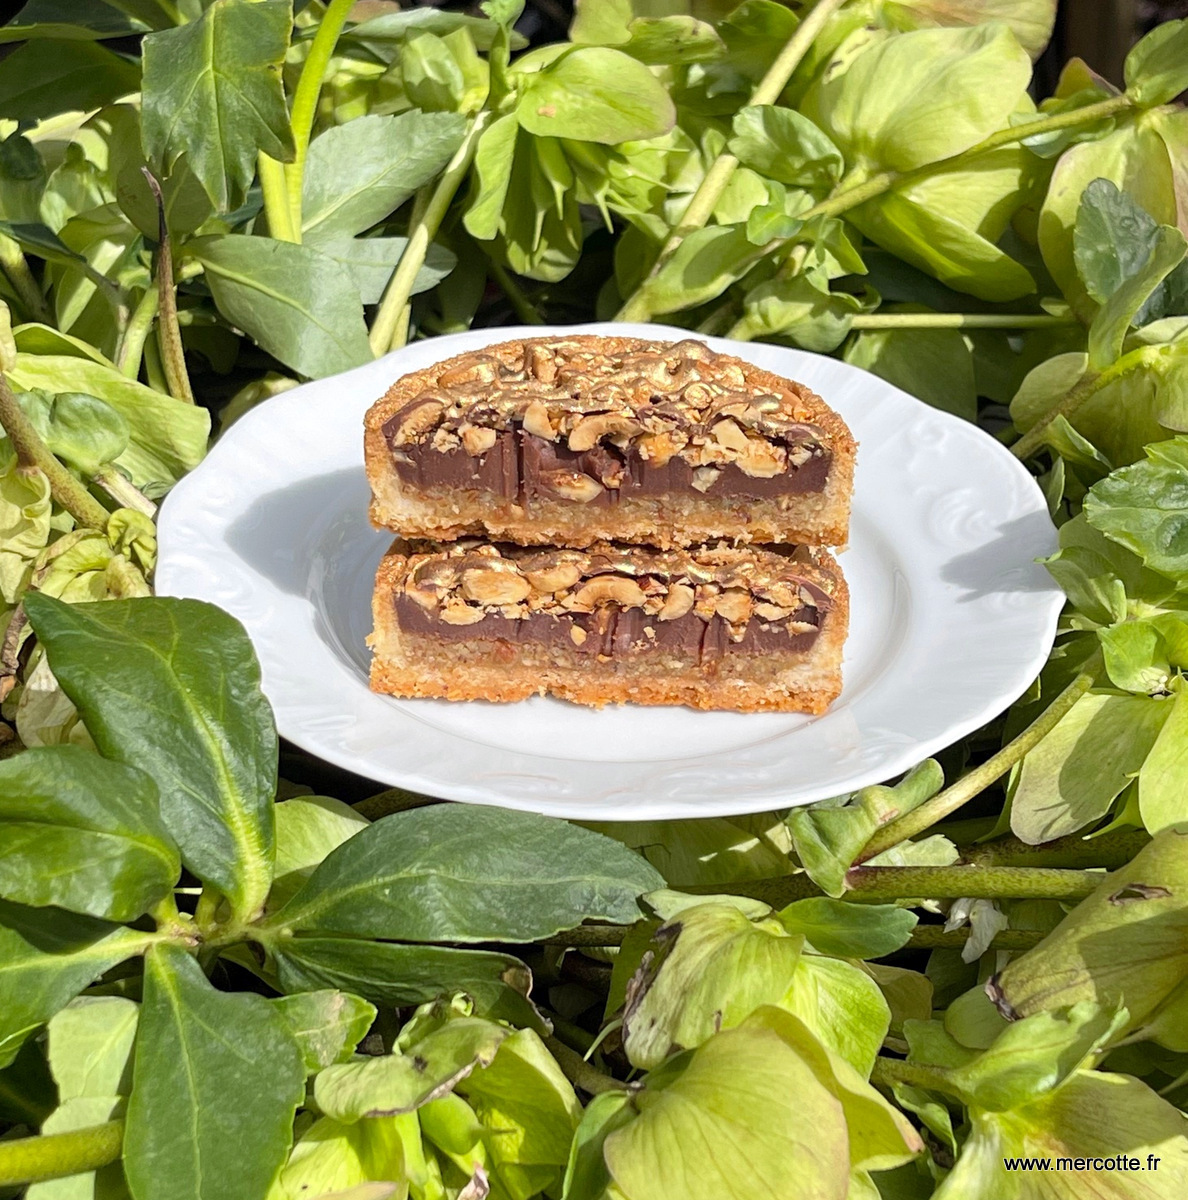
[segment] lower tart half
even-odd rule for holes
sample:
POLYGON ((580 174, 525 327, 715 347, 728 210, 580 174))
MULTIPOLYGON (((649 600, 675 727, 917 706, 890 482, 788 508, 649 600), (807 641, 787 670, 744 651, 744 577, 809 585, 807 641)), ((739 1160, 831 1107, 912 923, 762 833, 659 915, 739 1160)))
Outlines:
POLYGON ((802 547, 738 548, 724 544, 669 551, 602 542, 583 550, 531 548, 473 540, 446 543, 396 541, 378 568, 374 601, 372 690, 397 696, 509 702, 544 693, 596 708, 611 703, 690 706, 699 709, 823 713, 841 690, 841 658, 848 625, 848 590, 835 560, 825 552, 802 547))

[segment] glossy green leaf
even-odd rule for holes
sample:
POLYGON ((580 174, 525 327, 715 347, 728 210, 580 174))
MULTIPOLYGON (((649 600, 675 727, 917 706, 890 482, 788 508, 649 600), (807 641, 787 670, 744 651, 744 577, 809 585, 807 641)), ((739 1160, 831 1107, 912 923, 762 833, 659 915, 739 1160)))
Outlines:
POLYGON ((15 389, 83 393, 99 398, 116 410, 128 425, 130 444, 116 461, 137 486, 158 496, 204 458, 210 429, 210 412, 205 408, 168 396, 125 376, 110 365, 74 354, 20 353, 7 377, 15 389))
POLYGON ((142 933, 93 918, 53 909, 35 909, 0 899, 0 1068, 10 1064, 24 1040, 104 972, 140 951, 149 939, 142 933))
POLYGON ((976 416, 977 397, 972 356, 958 330, 891 330, 862 331, 847 345, 844 355, 845 361, 868 370, 929 404, 970 420, 976 416))
POLYGON ((59 458, 89 478, 123 454, 129 443, 129 431, 127 423, 119 412, 103 401, 87 394, 66 392, 53 396, 40 392, 22 394, 22 405, 49 449, 59 458))
POLYGON ((96 109, 138 89, 140 85, 140 72, 134 62, 92 42, 80 40, 37 40, 26 43, 0 62, 0 117, 29 122, 41 120, 61 113, 96 109))
POLYGON ((334 849, 370 823, 344 802, 321 796, 300 796, 276 805, 274 809, 276 828, 275 878, 269 896, 269 907, 274 910, 296 894, 317 865, 334 849))
MULTIPOLYGON (((168 175, 160 181, 166 225, 173 238, 181 238, 197 230, 212 214, 212 203, 202 183, 190 168, 187 158, 184 154, 174 162, 168 175)), ((159 235, 159 215, 156 201, 142 169, 145 164, 140 152, 129 156, 118 172, 115 184, 116 199, 121 209, 146 238, 156 242, 159 235)))
POLYGON ((1139 773, 1139 808, 1145 827, 1153 834, 1181 822, 1188 822, 1188 693, 1180 689, 1174 700, 1160 706, 1170 710, 1157 738, 1139 773))
POLYGON ((437 175, 456 151, 465 131, 465 120, 457 114, 413 111, 394 116, 368 115, 329 129, 311 141, 304 167, 302 194, 302 221, 305 240, 318 245, 328 236, 361 233, 384 219, 421 187, 437 175))
POLYGON ((357 936, 451 942, 530 941, 570 928, 587 918, 630 923, 641 915, 636 897, 663 884, 663 880, 645 861, 612 840, 557 820, 506 810, 441 804, 411 810, 376 821, 329 854, 290 903, 269 922, 275 927, 303 931, 346 932, 357 936))
POLYGON ((818 953, 849 958, 881 958, 905 946, 919 919, 913 912, 895 905, 856 904, 823 897, 811 897, 791 903, 775 915, 789 933, 802 935, 818 953))
POLYGON ((1188 976, 1188 826, 1163 830, 1124 867, 1110 874, 1089 898, 1081 902, 1065 920, 1036 947, 1010 962, 987 986, 1004 1014, 1023 1016, 1091 1000, 1106 1009, 1124 1005, 1129 1012, 1131 1028, 1144 1024, 1188 976))
POLYGON ((0 895, 23 904, 54 906, 115 921, 133 920, 170 892, 181 871, 177 851, 158 814, 156 788, 151 778, 137 769, 106 761, 79 747, 65 746, 31 750, 0 762, 0 895))
POLYGON ((585 1107, 573 1140, 564 1180, 563 1200, 603 1200, 612 1181, 603 1153, 605 1141, 609 1134, 629 1123, 636 1115, 627 1093, 613 1090, 594 1096, 585 1107))
POLYGON ((795 110, 772 105, 745 107, 735 114, 729 150, 743 164, 772 179, 806 188, 829 188, 838 181, 844 165, 841 152, 813 122, 795 110))
POLYGON ((280 70, 287 48, 292 20, 289 0, 214 0, 196 20, 176 28, 149 34, 143 40, 142 134, 145 152, 161 174, 167 174, 182 153, 220 212, 236 207, 254 177, 258 152, 284 161, 292 158, 293 146, 280 70))
POLYGON ((271 1000, 301 1051, 307 1074, 314 1074, 351 1057, 355 1049, 375 1020, 377 1013, 375 1006, 362 998, 343 991, 329 989, 301 992, 271 1000))
POLYGON ((748 240, 745 226, 708 226, 690 233, 672 256, 643 289, 653 314, 665 314, 696 306, 720 295, 732 283, 743 276, 762 256, 762 251, 748 240))
MULTIPOLYGON (((407 1186, 402 1180, 408 1169, 404 1125, 416 1117, 376 1118, 347 1126, 324 1117, 316 1120, 297 1141, 290 1158, 269 1194, 269 1200, 304 1200, 315 1197, 336 1200, 406 1200, 407 1186), (389 1177, 401 1177, 401 1185, 386 1181, 389 1177)), ((435 1200, 445 1196, 445 1192, 430 1193, 435 1200)))
POLYGON ((27 613, 63 689, 78 708, 97 746, 105 756, 146 770, 157 783, 163 820, 181 850, 183 861, 197 876, 218 888, 241 919, 254 915, 262 906, 272 879, 277 743, 271 711, 259 688, 259 666, 241 623, 213 606, 200 601, 157 598, 75 606, 32 594, 26 598, 27 613))
MULTIPOLYGON (((500 29, 495 21, 433 8, 414 8, 396 12, 383 12, 346 30, 342 38, 345 43, 360 43, 389 62, 395 56, 400 45, 410 37, 422 32, 443 36, 464 28, 481 51, 490 51, 500 29)), ((522 48, 527 41, 518 34, 512 34, 512 48, 522 48)))
POLYGON ((1025 843, 1036 845, 1082 830, 1101 818, 1144 763, 1170 713, 1171 704, 1145 697, 1094 693, 1082 697, 1027 757, 1011 793, 1010 825, 1013 832, 1025 843))
MULTIPOLYGON (((378 303, 407 245, 405 237, 351 237, 344 235, 319 237, 315 240, 317 249, 343 266, 354 281, 361 300, 365 305, 378 303)), ((435 242, 427 248, 426 258, 413 281, 410 294, 419 294, 433 288, 453 270, 457 261, 455 255, 435 242)))
POLYGON ((1117 360, 1121 353, 1125 336, 1155 292, 1188 255, 1188 241, 1180 231, 1165 225, 1156 233, 1150 255, 1142 268, 1114 291, 1094 319, 1089 332, 1089 367, 1099 371, 1117 360))
POLYGON ((312 246, 257 236, 230 234, 198 238, 187 243, 186 250, 204 267, 206 279, 220 312, 233 324, 247 331, 264 349, 301 374, 314 379, 341 372, 372 360, 359 290, 349 271, 339 262, 312 246))
POLYGON ((266 1192, 284 1161, 291 1143, 293 1114, 304 1095, 305 1068, 298 1045, 279 1012, 264 998, 248 993, 220 993, 213 988, 192 956, 173 947, 157 946, 146 955, 143 999, 123 1153, 125 1171, 135 1200, 208 1200, 214 1178, 220 1200, 256 1200, 266 1192))
POLYGON ((27 0, 18 13, 5 25, 0 27, 0 44, 42 38, 75 38, 84 40, 121 37, 146 31, 152 27, 129 11, 134 6, 110 0, 27 0))
POLYGON ((804 940, 787 934, 777 922, 769 919, 756 923, 729 904, 704 903, 685 910, 653 934, 654 961, 641 969, 628 988, 630 997, 623 1018, 623 1043, 632 1065, 644 1069, 656 1068, 671 1054, 701 1045, 719 1029, 737 1026, 761 1004, 779 1004, 791 987, 804 940))
POLYGON ((676 119, 673 104, 662 84, 643 64, 620 51, 605 47, 588 46, 572 51, 538 72, 526 78, 515 109, 520 125, 531 134, 610 144, 659 136, 671 129, 676 119))
POLYGON ((1029 59, 1005 25, 992 24, 965 29, 945 28, 921 30, 873 41, 842 70, 828 71, 805 99, 805 112, 850 157, 880 168, 908 171, 962 152, 1005 125, 1024 94, 1031 74, 1029 59))
POLYGON ((1085 501, 1085 514, 1093 526, 1139 556, 1148 567, 1174 578, 1188 574, 1188 467, 1183 458, 1188 448, 1188 439, 1177 439, 1148 446, 1146 460, 1114 472, 1091 489, 1085 501))
POLYGON ((1124 71, 1127 94, 1139 107, 1148 108, 1168 103, 1188 89, 1188 20, 1164 21, 1155 27, 1132 48, 1126 58, 1124 71))
POLYGON ((409 1112, 450 1091, 476 1068, 490 1064, 503 1041, 513 1032, 505 1026, 479 1018, 463 1017, 449 1021, 417 1042, 406 1054, 397 1051, 381 1057, 361 1058, 324 1069, 315 1082, 315 1099, 323 1114, 346 1124, 365 1118, 396 1115, 409 1112))
POLYGON ((480 1014, 515 1019, 524 1024, 539 1022, 526 998, 532 977, 522 962, 512 956, 491 951, 377 942, 348 937, 306 937, 283 941, 276 949, 276 969, 282 988, 289 993, 322 988, 341 988, 381 1006, 418 1005, 461 991, 472 997, 480 1014))

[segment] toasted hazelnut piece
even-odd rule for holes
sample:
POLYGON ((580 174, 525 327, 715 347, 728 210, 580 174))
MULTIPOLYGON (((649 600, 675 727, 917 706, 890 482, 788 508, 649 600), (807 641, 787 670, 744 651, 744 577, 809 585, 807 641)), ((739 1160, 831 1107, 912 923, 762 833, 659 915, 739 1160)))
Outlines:
POLYGON ((755 589, 758 594, 773 604, 790 612, 801 606, 801 601, 798 594, 798 589, 786 581, 776 580, 755 589))
POLYGON ((679 444, 670 431, 663 431, 658 433, 646 434, 638 440, 635 448, 640 457, 658 467, 663 467, 685 444, 683 437, 679 444))
POLYGON ((399 425, 392 437, 392 444, 397 445, 407 444, 434 426, 446 407, 441 401, 430 397, 424 397, 406 407, 399 425))
POLYGON ((459 429, 459 434, 464 448, 470 456, 476 457, 486 453, 495 445, 498 436, 496 430, 472 425, 464 424, 459 429))
POLYGON ((533 376, 544 383, 551 383, 556 379, 557 367, 554 350, 539 344, 533 344, 530 348, 529 367, 533 376))
POLYGON ((568 446, 571 451, 579 452, 591 449, 604 437, 630 437, 642 432, 642 426, 634 420, 622 414, 606 413, 585 417, 578 421, 568 436, 568 446))
POLYGON ((696 339, 687 338, 675 343, 671 348, 672 353, 681 357, 698 362, 712 362, 717 358, 717 354, 704 342, 696 339))
POLYGON ((783 472, 787 463, 782 450, 760 437, 750 437, 744 450, 738 454, 737 463, 740 470, 749 477, 770 478, 783 472))
POLYGON ((816 608, 818 603, 812 593, 802 586, 799 590, 799 598, 802 605, 809 607, 816 608))
POLYGON ((718 597, 716 603, 716 613, 734 626, 744 624, 750 619, 752 609, 752 600, 749 591, 739 588, 729 588, 718 597))
POLYGON ((528 581, 535 590, 542 593, 554 593, 571 587, 581 579, 581 571, 575 563, 562 562, 539 570, 525 571, 525 575, 528 581))
POLYGON ((412 580, 416 586, 432 589, 439 588, 447 589, 453 586, 457 579, 457 566, 449 561, 431 558, 420 563, 412 572, 412 580))
POLYGON ((541 486, 561 498, 581 503, 589 503, 598 497, 604 490, 602 484, 582 472, 561 470, 542 473, 540 477, 541 486))
POLYGON ((676 582, 669 587, 667 596, 658 614, 660 620, 672 620, 683 616, 691 611, 694 603, 695 595, 693 588, 686 583, 676 582))
POLYGON ((577 625, 572 625, 569 631, 569 635, 574 644, 580 647, 586 642, 588 636, 585 630, 577 625))
POLYGON ((419 584, 410 579, 406 583, 404 589, 405 594, 422 608, 431 612, 438 609, 441 594, 438 588, 431 583, 425 584, 419 584))
POLYGON ((790 616, 792 610, 769 603, 761 602, 754 605, 754 614, 760 619, 771 622, 778 622, 790 616))
POLYGON ((457 602, 448 605, 441 610, 440 619, 446 623, 461 626, 474 624, 483 619, 485 615, 483 608, 457 602))
POLYGON ((547 407, 541 400, 534 400, 526 407, 522 420, 522 426, 526 433, 551 441, 556 440, 557 435, 551 424, 547 407))
POLYGON ((486 356, 451 368, 443 372, 437 380, 442 387, 450 387, 473 382, 490 383, 497 378, 498 363, 493 359, 486 356))
POLYGON ((727 418, 718 421, 713 425, 711 432, 715 440, 724 447, 730 450, 746 452, 748 448, 749 442, 746 435, 735 421, 727 418))
POLYGON ((709 620, 714 614, 716 610, 716 603, 721 589, 716 583, 703 583, 696 585, 694 611, 705 620, 709 620))
POLYGON ((528 581, 515 570, 491 568, 473 568, 463 572, 461 586, 463 596, 467 599, 481 604, 494 605, 512 604, 525 599, 531 591, 528 581))
POLYGON ((573 607, 577 610, 591 611, 600 604, 613 603, 623 608, 642 607, 645 601, 645 596, 642 590, 634 580, 618 575, 602 575, 589 580, 573 595, 573 607))
POLYGON ((694 489, 704 493, 708 491, 721 475, 721 469, 714 466, 700 466, 693 471, 691 485, 694 489))
POLYGON ((786 627, 787 631, 792 635, 817 631, 818 626, 812 623, 804 621, 789 621, 786 627))
POLYGON ((812 451, 809 447, 802 445, 789 448, 788 453, 789 463, 794 467, 798 468, 810 460, 812 456, 812 451))

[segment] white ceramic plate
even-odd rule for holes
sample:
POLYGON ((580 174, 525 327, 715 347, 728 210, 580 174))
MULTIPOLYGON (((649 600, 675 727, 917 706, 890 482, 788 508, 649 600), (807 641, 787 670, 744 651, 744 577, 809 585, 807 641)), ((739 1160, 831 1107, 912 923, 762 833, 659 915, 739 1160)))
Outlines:
POLYGON ((825 716, 715 713, 628 706, 595 711, 545 697, 509 705, 392 699, 368 690, 370 599, 374 570, 391 537, 370 528, 362 453, 363 412, 397 377, 466 350, 511 338, 572 331, 680 339, 686 331, 660 326, 595 324, 580 327, 483 330, 423 341, 338 377, 312 382, 275 397, 237 421, 164 504, 159 527, 158 592, 213 601, 243 621, 261 660, 264 685, 283 736, 316 755, 372 779, 441 797, 587 819, 638 820, 738 814, 803 804, 890 778, 982 724, 1020 696, 1049 654, 1063 597, 1036 558, 1055 551, 1056 537, 1037 484, 1007 450, 969 423, 931 408, 867 372, 833 359, 779 347, 708 339, 712 346, 812 386, 842 415, 860 442, 850 548, 840 557, 852 594, 843 694, 825 716))

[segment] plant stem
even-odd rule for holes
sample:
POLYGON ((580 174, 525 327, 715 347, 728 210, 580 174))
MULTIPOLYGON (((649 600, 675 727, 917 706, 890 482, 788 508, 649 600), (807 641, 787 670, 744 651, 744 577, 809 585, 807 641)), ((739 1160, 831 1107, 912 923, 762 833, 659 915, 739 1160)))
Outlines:
POLYGON ((873 313, 855 315, 851 322, 852 329, 930 329, 934 328, 1015 329, 1047 328, 1076 326, 1080 323, 1072 316, 1064 317, 1045 314, 972 314, 950 313, 873 313))
POLYGON ((29 470, 38 470, 48 478, 53 498, 73 516, 78 525, 101 531, 106 531, 109 513, 88 491, 86 487, 52 454, 22 410, 6 379, 0 373, 0 423, 10 439, 22 467, 29 470))
POLYGON ((261 152, 258 156, 258 172, 262 191, 269 236, 275 239, 293 242, 299 242, 298 232, 293 225, 293 216, 289 201, 284 164, 261 152))
POLYGON ((116 502, 119 507, 132 509, 138 511, 151 518, 156 517, 157 505, 149 499, 125 476, 115 466, 108 466, 94 475, 94 483, 105 491, 116 502))
POLYGON ((32 319, 49 324, 51 319, 45 298, 29 267, 22 250, 16 241, 4 235, 0 235, 0 266, 32 319))
POLYGON ((159 242, 157 256, 158 309, 157 332, 162 363, 169 393, 172 397, 194 404, 194 399, 187 372, 177 312, 170 238, 166 220, 163 197, 159 183, 146 166, 142 170, 157 203, 159 222, 159 242))
POLYGON ((539 325, 545 323, 541 314, 527 297, 523 290, 504 266, 492 259, 488 259, 488 271, 504 293, 517 315, 524 324, 539 325))
POLYGON ((321 89, 332 55, 355 0, 330 0, 312 42, 294 94, 290 120, 294 143, 294 160, 282 167, 288 200, 293 241, 301 242, 303 170, 321 89))
POLYGON ((889 1086, 894 1083, 902 1083, 924 1088, 943 1091, 952 1095, 957 1095, 952 1084, 948 1081, 947 1073, 941 1068, 920 1064, 909 1063, 903 1060, 886 1058, 880 1055, 875 1061, 870 1078, 871 1083, 889 1086))
MULTIPOLYGON (((914 929, 907 945, 912 948, 928 949, 945 948, 962 948, 970 938, 969 928, 947 931, 940 925, 921 925, 914 929)), ((1006 929, 998 932, 990 944, 990 949, 1021 951, 1031 949, 1047 935, 1042 931, 1006 929)))
POLYGON ((202 890, 195 908, 194 919, 195 923, 204 933, 214 926, 216 914, 221 897, 217 890, 207 885, 202 890))
POLYGON ((92 1171, 114 1162, 120 1157, 125 1122, 121 1119, 67 1133, 54 1134, 4 1141, 0 1139, 0 1187, 65 1177, 92 1171))
MULTIPOLYGON (((1014 867, 944 866, 855 866, 846 875, 847 901, 879 903, 918 898, 940 899, 965 897, 998 899, 1007 898, 1080 899, 1090 894, 1104 879, 1102 872, 1014 867)), ((757 899, 779 909, 798 899, 822 895, 821 889, 804 873, 770 878, 683 887, 683 891, 693 894, 720 894, 725 892, 757 899)))
POLYGON ((143 294, 132 314, 120 342, 116 358, 116 365, 123 375, 136 380, 140 372, 145 344, 159 309, 159 290, 150 286, 143 294))
POLYGON ((591 1095, 595 1095, 608 1091, 630 1091, 629 1085, 599 1071, 589 1063, 578 1053, 554 1037, 548 1036, 543 1039, 547 1047, 568 1079, 575 1085, 591 1095))
POLYGON ((406 247, 384 294, 370 333, 370 346, 376 358, 407 343, 408 327, 406 311, 416 277, 424 263, 428 248, 470 166, 480 136, 492 116, 490 111, 484 110, 474 117, 462 142, 439 179, 420 217, 410 228, 406 247))
POLYGON ((1079 834, 1074 834, 1039 845, 1029 845, 1013 837, 967 848, 962 853, 962 860, 971 866, 1062 867, 1077 868, 1100 867, 1116 869, 1125 865, 1150 842, 1150 837, 1145 831, 1125 832, 1120 831, 1097 838, 1087 838, 1079 834))
POLYGON ((991 758, 918 807, 891 821, 876 831, 859 856, 857 862, 864 862, 927 829, 962 806, 1007 772, 1044 738, 1093 685, 1101 668, 1101 656, 1095 653, 1072 682, 1032 724, 991 758))
POLYGON ((1009 449, 1021 460, 1026 460, 1042 447, 1046 428, 1059 417, 1069 417, 1095 394, 1132 371, 1154 363, 1160 357, 1162 346, 1142 346, 1128 353, 1100 372, 1087 371, 1056 405, 1050 409, 1024 434, 1009 449))
MULTIPOLYGON (((648 282, 660 272, 688 235, 706 225, 739 164, 739 160, 725 150, 712 164, 694 193, 648 274, 620 310, 615 319, 624 322, 650 319, 650 310, 646 292, 648 282)), ((821 0, 800 23, 743 108, 774 104, 825 24, 844 4, 845 0, 821 0)))

